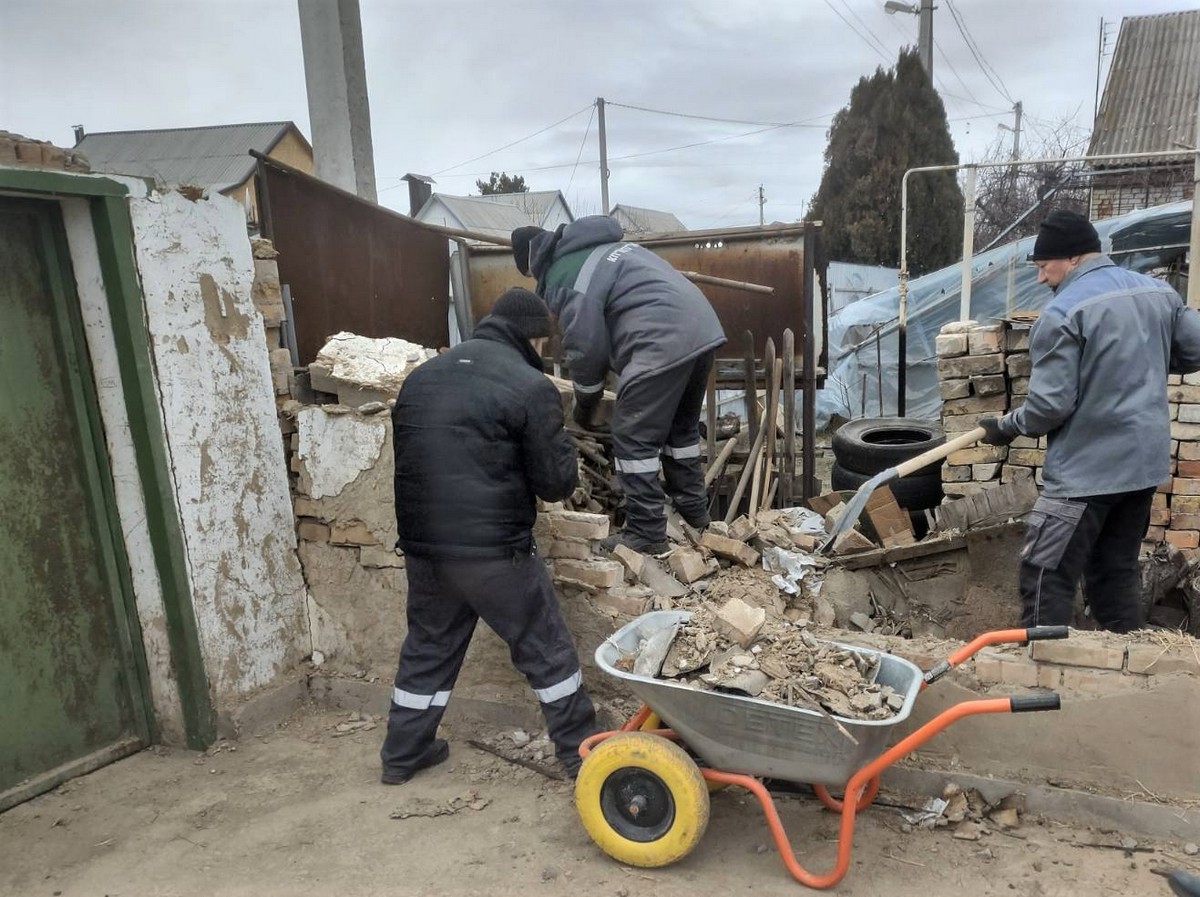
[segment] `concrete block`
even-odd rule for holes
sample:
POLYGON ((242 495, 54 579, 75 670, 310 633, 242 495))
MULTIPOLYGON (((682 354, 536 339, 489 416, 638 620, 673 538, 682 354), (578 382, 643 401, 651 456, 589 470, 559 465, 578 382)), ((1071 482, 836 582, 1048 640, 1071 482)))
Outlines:
POLYGON ((973 464, 971 470, 972 474, 971 479, 978 481, 986 481, 994 479, 998 476, 1001 467, 1000 463, 973 464))
POLYGON ((967 333, 972 329, 977 326, 979 322, 972 320, 966 321, 954 321, 944 324, 939 331, 942 334, 950 334, 967 333))
POLYGON ((1010 449, 1008 455, 1007 459, 1009 463, 1022 466, 1035 467, 1044 465, 1045 461, 1045 451, 1036 449, 1010 449))
POLYGON ((1200 405, 1194 404, 1180 404, 1178 407, 1178 413, 1176 419, 1181 422, 1192 424, 1200 423, 1200 405))
POLYGON ((956 380, 944 380, 939 383, 939 389, 940 395, 943 400, 966 398, 971 395, 971 381, 967 379, 960 379, 956 380))
POLYGON ((1175 403, 1183 403, 1200 405, 1200 385, 1181 385, 1168 387, 1168 401, 1175 403))
POLYGON ((972 467, 969 465, 944 465, 941 470, 941 477, 943 482, 965 482, 972 479, 972 467))
MULTIPOLYGON (((1064 667, 1062 671, 1061 688, 1064 693, 1090 697, 1099 697, 1134 692, 1147 688, 1147 677, 1116 671, 1070 667, 1064 667)), ((1064 703, 1068 698, 1064 696, 1064 703)))
POLYGON ((1094 635, 1073 630, 1069 639, 1032 642, 1032 656, 1035 661, 1078 667, 1087 667, 1106 670, 1120 670, 1124 667, 1125 647, 1114 635, 1094 635))
POLYGON ((1007 353, 1027 352, 1029 348, 1031 328, 1025 327, 1012 327, 1006 332, 1005 349, 1007 353))
POLYGON ((1176 386, 1181 385, 1184 381, 1183 376, 1178 374, 1168 374, 1167 381, 1168 386, 1176 386))
POLYGON ((1008 447, 1002 446, 976 445, 975 447, 955 452, 948 456, 947 463, 953 465, 970 465, 978 463, 989 463, 1005 461, 1008 455, 1008 447))
POLYGON ((625 568, 618 562, 598 559, 588 560, 559 559, 553 562, 553 569, 556 577, 560 577, 599 589, 608 589, 623 583, 625 568))
POLYGON ((546 557, 553 559, 563 559, 586 560, 591 559, 593 555, 589 544, 586 540, 554 539, 549 542, 544 553, 546 557))
POLYGON ((668 564, 673 574, 682 581, 689 584, 709 574, 703 555, 694 550, 685 548, 676 548, 668 557, 668 564))
POLYGON ((1138 674, 1160 674, 1183 673, 1200 676, 1200 662, 1195 651, 1180 646, 1166 647, 1155 644, 1141 644, 1131 643, 1128 647, 1127 672, 1138 674))
POLYGON ((938 378, 951 379, 958 379, 976 376, 1003 373, 1004 369, 1004 356, 999 353, 985 355, 972 355, 950 358, 938 358, 937 363, 938 378))
POLYGON ((969 353, 974 356, 989 355, 1002 352, 1004 343, 1003 324, 992 324, 990 325, 981 325, 971 329, 968 333, 969 353))
MULTIPOLYGON (((1181 377, 1181 382, 1183 385, 1196 386, 1200 386, 1200 372, 1195 373, 1185 374, 1181 377)), ((1168 375, 1168 383, 1171 383, 1171 377, 1177 375, 1168 375)))
MULTIPOLYGON (((1200 424, 1188 423, 1180 421, 1175 421, 1171 423, 1171 438, 1183 442, 1189 442, 1194 443, 1200 441, 1200 424)), ((1180 457, 1188 457, 1183 454, 1183 447, 1181 444, 1180 449, 1180 457)))
POLYGON ((970 381, 973 394, 979 396, 1007 394, 1007 381, 1003 374, 972 377, 970 381))
POLYGON ((749 567, 757 566, 759 558, 759 552, 737 539, 719 536, 707 530, 701 538, 701 546, 719 555, 749 567))
POLYGON ((1028 354, 1023 353, 1006 356, 1005 365, 1009 378, 1029 377, 1032 369, 1032 361, 1028 354))
POLYGON ((963 399, 944 401, 942 409, 942 416, 980 413, 985 412, 1000 413, 1006 411, 1008 402, 1006 394, 996 394, 998 395, 974 397, 963 399))
POLYGON ((551 529, 557 537, 594 540, 606 538, 609 534, 611 522, 607 515, 573 511, 559 511, 549 514, 551 529))
POLYGON ((956 357, 966 354, 968 350, 968 334, 962 333, 955 334, 938 334, 935 339, 936 354, 940 357, 956 357))
POLYGON ((647 612, 652 604, 654 592, 646 586, 639 585, 629 586, 619 585, 611 588, 598 591, 589 595, 589 600, 599 608, 624 616, 635 617, 647 612))
POLYGON ((763 608, 750 605, 738 598, 733 598, 721 607, 714 616, 713 625, 721 634, 745 648, 750 646, 761 630, 766 620, 766 613, 763 608))
POLYGON ((333 544, 340 545, 378 545, 379 541, 364 522, 355 520, 345 523, 332 523, 330 529, 329 541, 333 544))
POLYGON ((612 552, 612 557, 624 567, 632 581, 640 580, 646 560, 646 556, 624 545, 617 545, 612 552))
POLYGON ((330 538, 331 532, 330 526, 315 520, 301 520, 298 525, 297 530, 298 538, 305 541, 322 542, 328 542, 330 538))

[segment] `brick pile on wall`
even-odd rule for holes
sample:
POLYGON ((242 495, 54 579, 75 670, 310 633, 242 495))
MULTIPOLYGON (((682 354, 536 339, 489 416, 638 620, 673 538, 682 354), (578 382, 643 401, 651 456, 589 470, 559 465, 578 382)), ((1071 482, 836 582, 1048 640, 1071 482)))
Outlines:
POLYGON ((88 162, 83 155, 72 150, 64 149, 45 141, 39 141, 9 132, 0 130, 0 166, 30 166, 56 170, 87 173, 91 170, 88 162))
MULTIPOLYGON (((983 324, 971 321, 946 324, 936 339, 938 377, 942 401, 942 420, 948 439, 972 429, 981 418, 1005 413, 1022 405, 1028 392, 1031 361, 1028 353, 1030 327, 1005 323, 983 324)), ((1200 549, 1200 374, 1167 376, 1167 388, 1172 434, 1170 478, 1160 486, 1154 498, 1145 544, 1149 548, 1165 542, 1180 549, 1200 549)), ((948 497, 955 498, 1016 480, 1033 479, 1040 488, 1047 440, 1019 436, 1007 447, 980 445, 951 454, 943 468, 943 490, 948 497)))

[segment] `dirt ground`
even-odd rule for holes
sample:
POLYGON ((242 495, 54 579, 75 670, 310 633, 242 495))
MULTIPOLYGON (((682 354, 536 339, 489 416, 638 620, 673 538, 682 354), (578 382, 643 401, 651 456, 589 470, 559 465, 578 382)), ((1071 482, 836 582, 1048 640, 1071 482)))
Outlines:
MULTIPOLYGON (((398 788, 377 784, 380 727, 338 735, 346 715, 313 709, 297 715, 273 733, 205 754, 149 749, 0 815, 0 894, 27 897, 185 897, 189 895, 514 895, 579 893, 595 897, 694 897, 706 894, 778 894, 801 891, 779 863, 754 800, 732 789, 714 796, 709 830, 697 851, 675 866, 653 870, 625 868, 599 852, 578 824, 570 786, 479 751, 467 743, 478 731, 450 731, 451 760, 398 788)), ((897 810, 877 806, 866 813, 857 829, 851 870, 834 893, 862 897, 1145 895, 1169 894, 1164 879, 1154 874, 1174 845, 1139 843, 1138 853, 1068 844, 1096 838, 1096 833, 1031 819, 1010 835, 992 834, 977 842, 955 840, 946 829, 905 831, 897 810)), ((810 797, 782 796, 777 803, 793 844, 815 872, 833 862, 837 820, 810 797)))

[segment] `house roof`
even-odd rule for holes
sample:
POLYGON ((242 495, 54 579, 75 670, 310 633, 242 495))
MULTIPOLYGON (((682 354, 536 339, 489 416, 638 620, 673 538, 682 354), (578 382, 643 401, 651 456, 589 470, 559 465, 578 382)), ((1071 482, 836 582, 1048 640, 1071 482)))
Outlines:
POLYGON ((673 233, 687 230, 686 226, 672 213, 656 210, 636 207, 618 203, 609 213, 623 228, 626 234, 630 236, 646 234, 673 233))
POLYGON ((480 196, 457 196, 434 193, 416 218, 423 219, 431 203, 441 202, 458 220, 464 229, 506 237, 516 228, 529 225, 544 226, 555 200, 562 200, 568 216, 574 219, 559 190, 480 196))
POLYGON ((304 140, 298 128, 289 121, 203 127, 95 133, 85 135, 75 148, 86 156, 94 171, 149 177, 170 184, 191 184, 224 190, 242 183, 254 170, 256 162, 249 154, 250 149, 266 154, 292 129, 304 140))
MULTIPOLYGON (((1197 104, 1200 99, 1200 9, 1182 12, 1132 17, 1123 19, 1089 151, 1090 155, 1148 152, 1174 149, 1179 142, 1190 146, 1195 141, 1197 104)), ((1178 158, 1183 162, 1191 156, 1182 151, 1178 158)), ((1121 164, 1118 159, 1107 165, 1121 164)))

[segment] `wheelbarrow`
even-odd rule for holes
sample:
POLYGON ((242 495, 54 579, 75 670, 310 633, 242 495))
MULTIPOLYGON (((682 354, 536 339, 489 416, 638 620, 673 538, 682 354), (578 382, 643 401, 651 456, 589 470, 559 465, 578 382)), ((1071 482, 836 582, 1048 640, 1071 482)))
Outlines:
POLYGON ((889 748, 893 728, 909 718, 918 692, 989 645, 1068 637, 1065 625, 994 631, 976 637, 926 673, 903 658, 858 646, 828 642, 879 658, 877 683, 891 687, 904 700, 899 712, 885 720, 858 720, 729 693, 708 691, 619 669, 618 660, 634 656, 645 641, 689 620, 689 611, 651 611, 627 624, 597 648, 595 659, 602 671, 623 681, 645 705, 619 729, 590 736, 579 748, 583 761, 575 786, 575 805, 586 832, 605 853, 625 864, 642 867, 663 867, 686 857, 700 842, 709 821, 709 791, 735 785, 750 791, 759 802, 783 864, 797 882, 815 889, 831 888, 844 878, 849 865, 856 814, 873 802, 882 772, 959 719, 978 714, 1058 710, 1061 702, 1058 693, 1040 693, 965 701, 948 708, 889 748), (836 860, 832 870, 818 875, 802 867, 789 842, 773 800, 761 778, 809 784, 825 807, 841 814, 836 860), (841 800, 831 794, 830 788, 844 790, 841 800))

